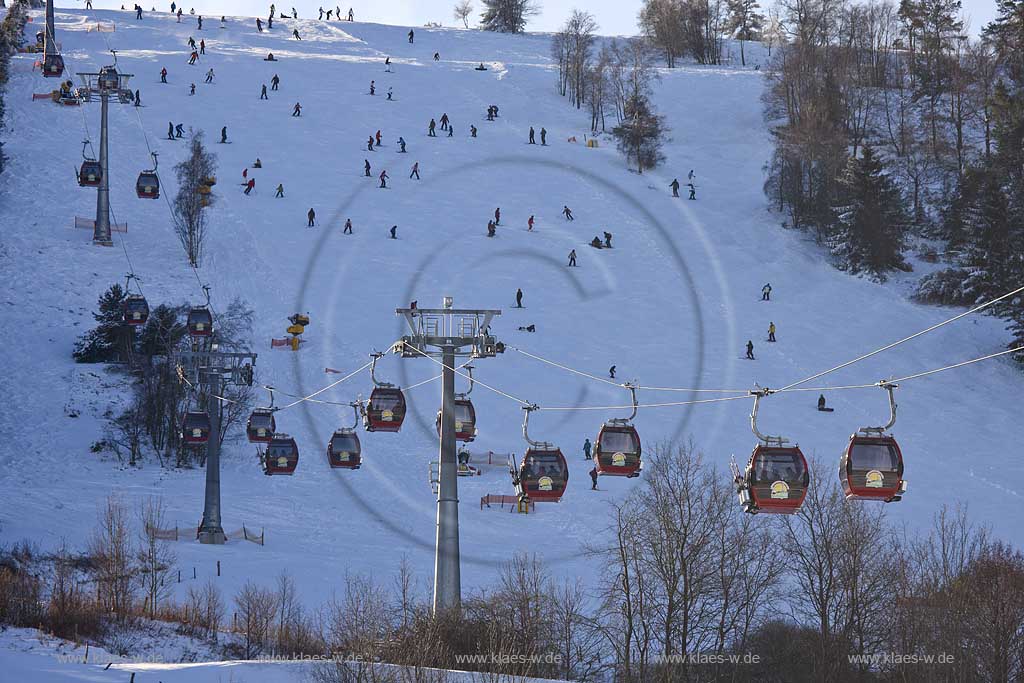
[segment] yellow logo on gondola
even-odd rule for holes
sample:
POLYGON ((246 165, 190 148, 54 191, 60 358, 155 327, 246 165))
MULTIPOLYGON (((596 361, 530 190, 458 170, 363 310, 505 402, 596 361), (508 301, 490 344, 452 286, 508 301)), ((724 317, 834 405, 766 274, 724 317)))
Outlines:
POLYGON ((458 432, 463 430, 463 423, 460 421, 456 421, 455 424, 455 430, 458 432))
POLYGON ((872 488, 883 488, 884 480, 883 474, 877 470, 872 470, 867 472, 866 477, 865 486, 872 488))
POLYGON ((263 438, 266 434, 266 429, 264 428, 258 428, 257 431, 257 435, 263 438))
POLYGON ((393 411, 385 409, 381 411, 381 421, 393 421, 394 417, 393 411))
POLYGON ((281 468, 287 467, 288 463, 288 460, 286 456, 282 456, 278 457, 277 462, 278 467, 283 467, 281 468))
POLYGON ((625 455, 621 452, 615 452, 612 456, 612 465, 618 467, 624 467, 626 464, 625 459, 625 455))
POLYGON ((350 458, 350 453, 345 451, 341 451, 338 456, 341 461, 348 461, 350 458))
POLYGON ((198 428, 194 428, 192 431, 192 435, 194 438, 198 438, 202 436, 202 430, 198 428))
POLYGON ((553 481, 550 477, 546 476, 542 476, 538 481, 538 490, 545 491, 551 491, 553 487, 553 481))
POLYGON ((789 496, 790 487, 785 481, 774 481, 771 486, 771 499, 787 499, 789 496))

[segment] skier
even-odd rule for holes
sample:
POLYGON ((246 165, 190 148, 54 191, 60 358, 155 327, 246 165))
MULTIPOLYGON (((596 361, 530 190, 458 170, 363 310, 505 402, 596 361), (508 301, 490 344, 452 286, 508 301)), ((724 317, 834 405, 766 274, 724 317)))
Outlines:
POLYGON ((673 197, 678 198, 680 193, 678 192, 680 185, 678 179, 674 179, 670 185, 671 189, 672 189, 673 197))
POLYGON ((314 227, 315 221, 315 210, 311 207, 307 213, 308 223, 308 227, 314 227))
POLYGON ((612 248, 611 240, 613 235, 607 231, 603 231, 604 241, 604 248, 612 248))
POLYGON ((408 33, 408 42, 411 44, 415 43, 414 42, 414 32, 411 28, 408 33))
POLYGON ((489 121, 493 121, 494 119, 493 106, 489 106, 487 110, 487 120, 489 121))
POLYGON ((436 123, 434 119, 431 119, 428 128, 428 136, 436 137, 435 129, 436 127, 436 123))
POLYGON ((256 18, 256 24, 258 31, 258 32, 262 33, 263 29, 262 22, 260 18, 256 18))
POLYGON ((277 92, 280 80, 279 77, 276 73, 272 78, 271 85, 271 90, 277 92))
POLYGON ((262 168, 262 164, 260 159, 261 158, 257 157, 253 165, 254 168, 262 168))
POLYGON ((547 132, 545 128, 543 127, 542 127, 540 132, 541 138, 541 142, 542 146, 546 145, 546 136, 547 132))
POLYGON ((523 308, 522 304, 523 294, 521 288, 517 288, 516 297, 516 308, 523 308))
POLYGON ((471 137, 476 138, 477 136, 477 129, 474 124, 473 126, 471 123, 470 127, 471 137))
POLYGON ((770 322, 768 330, 768 342, 776 342, 775 334, 776 328, 774 322, 770 322))
POLYGON ((269 98, 267 92, 267 88, 266 84, 262 84, 260 98, 262 100, 268 100, 269 98))
POLYGON ((754 346, 751 340, 748 340, 746 347, 746 359, 756 360, 753 353, 754 346))
POLYGON ((170 141, 175 139, 174 132, 174 127, 173 122, 169 122, 168 125, 168 130, 167 137, 170 141))
POLYGON ((443 131, 448 129, 449 119, 447 113, 443 113, 440 119, 440 126, 443 131))
POLYGON ((208 83, 212 83, 214 78, 214 71, 212 67, 211 69, 209 69, 206 75, 206 78, 205 82, 208 83))
POLYGON ((177 23, 181 24, 181 19, 183 12, 180 6, 177 11, 177 23))
POLYGON ((135 6, 136 10, 136 19, 141 21, 142 17, 142 8, 140 5, 136 4, 135 6))
POLYGON ((294 28, 292 33, 293 37, 297 40, 301 40, 301 38, 297 29, 298 28, 294 28))
POLYGON ((375 81, 371 80, 370 84, 369 93, 371 96, 375 95, 375 81))
POLYGON ((689 193, 688 199, 690 200, 694 200, 696 199, 695 194, 695 187, 692 183, 688 183, 689 193))
POLYGON ((494 216, 494 220, 496 225, 500 225, 500 207, 499 207, 495 209, 494 216))
POLYGON ((387 91, 387 95, 386 99, 389 101, 393 101, 393 90, 390 86, 387 91))
POLYGON ((296 103, 293 108, 292 116, 297 117, 301 116, 301 108, 302 110, 300 103, 296 102, 296 103))
POLYGON ((568 266, 573 267, 577 266, 575 249, 572 249, 569 254, 568 259, 568 266))
POLYGON ((586 438, 583 447, 583 453, 586 461, 591 459, 591 451, 592 447, 591 443, 588 438, 586 438))
POLYGON ((377 147, 383 146, 382 145, 382 137, 381 132, 379 129, 376 133, 375 138, 375 143, 377 147))
POLYGON ((379 176, 380 182, 379 189, 386 189, 386 182, 389 177, 384 169, 379 176))
POLYGON ((323 8, 321 5, 319 8, 319 20, 323 21, 324 12, 323 8))
POLYGON ((184 134, 183 124, 178 123, 175 127, 175 138, 182 138, 184 134))
POLYGON ((449 124, 448 129, 448 136, 446 137, 453 137, 453 126, 450 125, 452 124, 449 124))
POLYGON ((170 6, 171 13, 174 14, 177 7, 177 6, 175 2, 172 2, 170 6))
POLYGON ((141 102, 140 91, 136 88, 134 95, 134 106, 137 107, 141 106, 141 102))
POLYGON ((283 198, 284 196, 284 191, 283 184, 279 184, 276 189, 275 198, 283 198))
POLYGON ((493 220, 489 220, 487 226, 487 236, 492 237, 496 236, 496 225, 493 220))
POLYGON ((364 159, 364 167, 365 177, 371 177, 371 166, 369 162, 367 162, 369 161, 364 159))
POLYGON ((205 55, 205 40, 201 39, 199 46, 199 51, 201 55, 205 55))
POLYGON ((391 71, 390 64, 391 66, 390 56, 386 56, 385 63, 385 72, 390 73, 391 71))
POLYGON ((435 52, 433 56, 433 60, 435 61, 439 61, 440 58, 439 53, 440 52, 435 52))
POLYGON ((246 185, 246 189, 244 191, 244 195, 249 195, 254 187, 255 185, 255 179, 249 179, 246 185))
POLYGON ((276 9, 275 5, 272 3, 270 6, 270 17, 272 17, 275 15, 276 9))
POLYGON ((201 15, 197 18, 198 24, 198 30, 202 30, 203 26, 202 28, 203 19, 201 15))
POLYGON ((221 131, 221 138, 220 142, 222 143, 226 143, 228 142, 227 137, 227 128, 228 127, 224 126, 221 131))
POLYGON ((333 10, 329 10, 331 9, 327 10, 327 20, 328 22, 331 20, 331 16, 333 12, 333 10))
POLYGON ((596 466, 589 471, 592 482, 592 490, 597 490, 598 472, 596 466))
POLYGON ((198 55, 197 51, 193 50, 190 55, 190 57, 188 63, 190 65, 194 65, 198 59, 198 55))
POLYGON ((267 29, 270 30, 273 28, 273 17, 268 17, 267 24, 267 29))
POLYGON ((766 283, 762 289, 762 301, 770 301, 770 297, 772 289, 770 283, 766 283))
POLYGON ((162 68, 160 74, 161 79, 161 83, 167 83, 167 72, 166 68, 162 68))
POLYGON ((528 231, 532 231, 534 226, 534 215, 531 215, 528 220, 528 231))
POLYGON ((400 136, 399 140, 398 138, 398 142, 400 149, 400 153, 405 153, 406 151, 406 142, 405 142, 403 137, 400 136))
POLYGON ((564 205, 562 213, 565 215, 566 220, 570 221, 574 220, 572 212, 567 205, 564 205))
POLYGON ((692 169, 691 169, 688 174, 688 179, 691 183, 695 176, 694 170, 692 169))
POLYGON ((347 19, 350 23, 354 21, 354 15, 353 10, 351 7, 348 12, 347 19))
POLYGON ((393 239, 397 239, 396 230, 397 232, 397 225, 393 225, 390 229, 390 238, 393 239))
POLYGON ((414 177, 419 181, 420 177, 418 167, 418 161, 414 163, 410 177, 409 175, 410 179, 414 177))
POLYGON ((374 139, 372 135, 368 137, 367 150, 370 151, 374 151, 374 139))
POLYGON ((343 234, 353 234, 352 227, 352 223, 350 218, 347 218, 343 230, 343 234))
POLYGON ((609 375, 611 379, 615 379, 616 367, 616 365, 612 365, 609 369, 609 375))
POLYGON ((196 86, 193 82, 191 85, 190 83, 190 96, 195 96, 196 86))
POLYGON ((195 50, 196 48, 197 47, 193 37, 191 35, 188 40, 188 44, 191 49, 195 50))
POLYGON ((536 144, 535 141, 535 135, 534 128, 531 126, 529 130, 529 140, 528 144, 536 144))

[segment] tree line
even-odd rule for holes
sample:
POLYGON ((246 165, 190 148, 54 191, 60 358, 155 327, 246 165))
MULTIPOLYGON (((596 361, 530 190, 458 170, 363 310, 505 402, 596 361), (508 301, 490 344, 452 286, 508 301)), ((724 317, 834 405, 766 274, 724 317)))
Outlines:
MULTIPOLYGON (((908 270, 906 252, 913 247, 923 259, 943 266, 920 280, 916 297, 931 303, 973 305, 1016 289, 1024 282, 1024 11, 1020 0, 997 0, 998 18, 982 29, 979 39, 972 39, 958 0, 902 0, 898 6, 884 0, 781 0, 775 13, 782 34, 765 75, 764 114, 775 147, 767 169, 766 193, 787 226, 809 232, 830 251, 838 268, 881 280, 894 270, 908 270)), ((1024 298, 1016 296, 993 311, 1009 320, 1015 346, 1024 341, 1024 298)))

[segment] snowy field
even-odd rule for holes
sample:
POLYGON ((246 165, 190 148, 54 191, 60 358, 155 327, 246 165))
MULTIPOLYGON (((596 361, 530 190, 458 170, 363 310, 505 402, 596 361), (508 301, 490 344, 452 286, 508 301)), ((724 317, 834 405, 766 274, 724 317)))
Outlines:
MULTIPOLYGON (((185 156, 186 142, 165 140, 168 120, 203 132, 215 144, 226 124, 231 145, 210 144, 220 166, 201 280, 210 285, 215 309, 240 296, 255 308, 258 381, 301 396, 338 379, 323 369, 355 370, 406 332, 393 310, 415 300, 424 308, 452 295, 457 306, 504 309, 491 330, 509 345, 601 377, 616 364, 619 378, 659 387, 742 390, 786 385, 950 317, 956 312, 909 302, 910 276, 881 285, 838 273, 803 235, 780 228, 761 191, 770 144, 761 119, 761 73, 749 68, 684 66, 663 73, 656 104, 673 130, 665 165, 654 173, 631 173, 609 139, 587 149, 588 116, 557 95, 547 36, 514 37, 451 29, 416 29, 416 44, 406 43, 407 28, 360 23, 276 22, 272 32, 257 34, 252 19, 229 17, 226 29, 210 16, 201 32, 187 15, 179 25, 167 14, 57 10, 57 32, 70 70, 97 71, 116 49, 119 69, 131 73, 145 107, 111 106, 111 200, 116 220, 130 225, 112 249, 93 247, 88 232, 72 229, 74 216, 93 216, 96 192, 78 187, 74 174, 87 130, 98 146, 99 104, 62 108, 30 97, 58 86, 32 70, 33 55, 16 55, 12 62, 4 149, 11 159, 0 190, 4 370, 0 457, 0 543, 29 538, 43 548, 84 545, 105 496, 119 492, 128 502, 161 493, 179 527, 197 524, 202 512, 203 471, 160 469, 153 457, 131 471, 89 451, 123 388, 121 374, 71 360, 73 340, 91 326, 96 297, 128 271, 125 250, 151 304, 202 302, 202 293, 173 232, 167 202, 136 199, 134 179, 149 163, 147 143, 158 152, 165 196, 175 193, 172 166, 185 156), (269 349, 296 310, 313 319, 301 353, 269 349), (698 200, 672 199, 668 184, 695 170, 698 200), (427 138, 427 122, 448 113, 455 136, 427 138), (189 35, 207 40, 199 65, 187 66, 189 35), (529 126, 548 130, 548 147, 526 145, 529 126), (597 251, 586 244, 608 229, 616 249, 597 251), (497 206, 503 214, 496 238, 487 239, 485 226, 497 206), (245 167, 257 180, 252 196, 243 196, 240 184, 245 167), (282 85, 263 102, 258 93, 276 72, 282 85), (385 146, 367 153, 366 138, 381 129, 385 146), (116 23, 114 33, 88 32, 97 21, 116 23), (747 339, 755 343, 756 362, 743 359, 747 339), (489 104, 501 107, 497 122, 484 120, 489 104), (523 288, 525 309, 513 309, 516 287, 523 288), (389 189, 377 189, 376 175, 387 169, 389 189), (759 300, 764 283, 773 285, 772 302, 759 300), (315 207, 319 225, 306 228, 308 208, 315 207), (779 343, 763 343, 773 320, 779 343), (362 178, 364 158, 372 164, 374 179, 362 178), (562 205, 572 207, 576 221, 563 220, 562 205), (408 154, 397 154, 399 135, 408 142, 408 154), (580 267, 564 266, 575 247, 580 267), (416 160, 423 180, 407 179, 416 160), (356 234, 340 231, 349 216, 356 234)), ((265 527, 266 545, 177 543, 180 565, 205 581, 222 561, 221 586, 229 596, 248 579, 269 582, 284 568, 294 575, 307 604, 321 605, 348 571, 388 581, 406 556, 427 592, 432 575, 435 503, 428 481, 428 463, 438 457, 434 420, 441 385, 435 381, 409 392, 410 416, 400 434, 362 434, 365 463, 359 471, 331 471, 323 449, 334 428, 351 423, 351 409, 307 403, 277 414, 278 427, 296 437, 301 454, 295 477, 265 477, 244 438, 226 445, 222 476, 224 527, 265 527)), ((1021 373, 1007 360, 999 359, 905 384, 896 394, 909 494, 887 512, 912 533, 946 503, 963 502, 1000 537, 1024 546, 1020 514, 1024 463, 1019 456, 1021 373)), ((597 570, 579 551, 602 534, 610 506, 639 482, 604 478, 592 493, 580 446, 607 418, 628 416, 625 410, 540 412, 531 419, 531 435, 559 444, 571 462, 570 488, 562 501, 527 516, 478 507, 481 495, 513 492, 503 465, 460 481, 463 592, 493 585, 503 563, 519 550, 540 554, 555 575, 595 580, 597 570)), ((869 389, 831 393, 832 415, 815 412, 816 392, 775 395, 761 404, 762 431, 790 436, 833 477, 840 452, 858 426, 885 423, 885 392, 869 389)), ((837 386, 902 376, 1001 351, 1007 339, 1001 321, 975 315, 811 384, 837 386)), ((750 453, 749 399, 717 403, 641 409, 636 423, 645 445, 689 437, 721 469, 750 453)), ((479 379, 515 397, 547 407, 626 405, 627 391, 560 370, 511 351, 476 364, 479 379)), ((480 433, 471 450, 523 453, 518 403, 478 386, 473 393, 480 433)), ((388 357, 379 364, 380 377, 407 387, 437 374, 433 362, 388 357)), ((368 372, 319 396, 346 402, 372 389, 368 372)), ((722 394, 640 391, 641 405, 712 398, 722 394)), ((99 675, 51 680, 109 680, 99 675)))

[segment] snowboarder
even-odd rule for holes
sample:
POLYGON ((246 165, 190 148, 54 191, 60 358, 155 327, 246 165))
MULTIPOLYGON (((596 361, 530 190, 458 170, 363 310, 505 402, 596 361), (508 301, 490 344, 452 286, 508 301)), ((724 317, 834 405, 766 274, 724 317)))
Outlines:
POLYGON ((535 135, 534 128, 531 126, 529 130, 529 140, 528 144, 536 144, 535 141, 535 135))
POLYGON ((390 64, 391 66, 390 56, 386 56, 385 63, 385 72, 390 73, 391 71, 390 64))
POLYGON ((352 227, 352 223, 350 218, 347 218, 343 230, 343 234, 353 234, 352 227))
POLYGON ((487 120, 489 121, 493 121, 494 117, 493 106, 489 106, 487 110, 487 120))
POLYGON ((136 10, 136 19, 141 21, 142 17, 142 8, 140 5, 136 4, 135 6, 136 10))
POLYGON ((470 127, 471 137, 476 138, 477 136, 477 129, 474 124, 473 126, 471 123, 470 127))
POLYGON ((440 119, 440 127, 443 131, 448 129, 449 119, 447 113, 443 113, 440 119))
POLYGON ((255 179, 251 177, 246 184, 246 187, 244 191, 244 195, 249 195, 254 187, 255 185, 255 179))
POLYGON ((227 128, 228 127, 224 126, 221 131, 221 138, 220 142, 225 144, 228 142, 227 137, 227 128))
POLYGON ((397 239, 396 230, 397 232, 397 225, 393 225, 390 229, 390 238, 393 239, 397 239))
POLYGON ((400 153, 405 153, 406 151, 406 142, 405 142, 403 137, 400 136, 399 140, 398 138, 398 142, 400 149, 400 153))
POLYGON ((199 51, 201 55, 205 55, 205 40, 201 39, 199 46, 199 51))
POLYGON ((616 365, 612 365, 609 369, 609 375, 611 379, 615 379, 616 367, 616 365))
POLYGON ((205 82, 209 84, 213 82, 214 76, 214 71, 212 67, 207 73, 205 82))
POLYGON ((273 26, 273 17, 268 17, 267 24, 267 30, 271 30, 273 26))
POLYGON ((272 78, 271 83, 271 90, 277 92, 280 80, 279 77, 276 73, 272 78))
POLYGON ((297 29, 298 28, 294 28, 292 34, 295 39, 301 41, 301 38, 297 29))
POLYGON ((141 100, 140 91, 136 88, 134 95, 134 106, 138 107, 141 106, 141 100))
POLYGON ((492 237, 496 236, 496 225, 493 220, 489 220, 487 226, 487 236, 492 237))
POLYGON ((371 174, 371 166, 367 159, 366 161, 364 158, 364 169, 365 177, 372 177, 371 174))
POLYGON ((389 101, 393 101, 393 89, 389 86, 387 93, 386 99, 389 101))
POLYGON ((746 358, 748 359, 755 360, 754 353, 753 355, 754 346, 752 341, 748 340, 746 347, 746 358))
POLYGON ((408 43, 413 44, 414 42, 414 33, 413 29, 410 29, 407 35, 408 35, 408 43))
POLYGON ((542 146, 546 145, 546 136, 547 132, 545 128, 543 127, 542 127, 540 132, 541 140, 541 144, 542 146))
POLYGON ((435 131, 436 127, 436 123, 433 117, 430 121, 428 128, 428 136, 436 137, 436 133, 435 131))
POLYGON ((770 322, 768 330, 768 342, 776 342, 775 334, 776 328, 774 322, 770 322))
POLYGON ((494 221, 496 225, 500 225, 500 217, 501 213, 500 211, 500 207, 499 207, 495 209, 494 214, 494 221))
POLYGON ((679 190, 680 184, 678 179, 674 179, 670 185, 671 189, 672 189, 673 197, 678 198, 679 196, 679 190))
POLYGON ((267 91, 267 88, 266 84, 262 84, 260 98, 262 100, 267 100, 269 99, 267 91))
POLYGON ((534 226, 534 215, 531 215, 528 220, 528 231, 532 231, 534 226))
POLYGON ((688 174, 688 179, 691 183, 695 176, 694 170, 692 169, 691 169, 688 174))
POLYGON ((321 7, 319 7, 319 20, 323 21, 324 11, 323 9, 321 5, 321 7))
POLYGON ((410 177, 409 175, 410 179, 414 177, 419 181, 420 177, 418 167, 418 161, 414 163, 410 177))
POLYGON ((308 227, 314 227, 315 221, 315 210, 311 207, 307 213, 308 223, 308 227))
POLYGON ((380 184, 378 189, 386 189, 386 182, 389 177, 384 169, 379 176, 380 184))
POLYGON ((449 123, 448 132, 448 136, 446 137, 453 137, 453 125, 452 127, 449 123))
POLYGON ((770 297, 772 289, 770 283, 766 283, 762 289, 762 301, 770 301, 770 297))
POLYGON ((183 124, 180 123, 175 126, 175 138, 183 138, 184 132, 183 124))
POLYGON ((275 198, 283 198, 284 196, 284 191, 283 184, 279 184, 276 189, 275 198))
POLYGON ((191 85, 190 83, 190 96, 195 96, 196 86, 193 82, 191 85))
POLYGON ((198 29, 198 30, 202 30, 203 19, 201 15, 197 17, 198 29))
POLYGON ((695 187, 692 183, 688 183, 689 194, 688 199, 689 200, 694 200, 696 199, 695 194, 695 187))
POLYGON ((569 254, 568 259, 568 266, 573 267, 577 266, 575 249, 572 249, 569 254))
POLYGON ((379 129, 376 133, 375 138, 375 143, 377 147, 383 146, 382 145, 382 137, 381 132, 379 129))
POLYGON ((583 453, 586 461, 591 459, 591 451, 592 447, 591 443, 588 438, 586 438, 583 447, 583 453))
POLYGON ((275 4, 272 3, 270 6, 270 17, 274 17, 276 10, 275 4))
POLYGON ((183 12, 180 6, 177 11, 177 23, 181 24, 181 19, 183 12))
POLYGON ((168 125, 168 130, 167 137, 170 141, 175 139, 174 132, 174 127, 173 122, 169 122, 168 125))
POLYGON ((353 10, 351 7, 348 12, 347 19, 350 23, 354 21, 354 15, 353 10))
POLYGON ((817 410, 821 412, 833 412, 834 409, 826 407, 826 400, 823 394, 820 394, 818 399, 817 406, 817 410))
POLYGON ((612 248, 611 239, 612 241, 612 234, 607 231, 603 231, 604 241, 604 248, 612 248))
POLYGON ((170 6, 171 13, 174 14, 177 7, 176 2, 172 2, 170 6))
POLYGON ((331 20, 331 16, 333 12, 333 10, 329 10, 331 9, 327 10, 327 21, 329 21, 331 20))
POLYGON ((167 83, 167 72, 166 68, 162 68, 160 73, 161 83, 167 83))
POLYGON ((435 52, 433 56, 433 60, 435 61, 439 61, 440 58, 439 53, 440 52, 435 52))
POLYGON ((592 490, 597 490, 598 472, 596 466, 589 471, 592 482, 592 490))
POLYGON ((603 244, 598 236, 594 236, 590 243, 590 247, 591 246, 598 249, 603 249, 603 244))
POLYGON ((297 117, 301 116, 301 106, 299 102, 296 102, 293 108, 292 116, 297 117))
POLYGON ((517 288, 516 297, 516 308, 523 308, 522 304, 523 294, 521 288, 517 288))
POLYGON ((371 96, 375 95, 375 81, 371 80, 369 89, 369 93, 371 96))
POLYGON ((566 205, 564 205, 562 213, 565 215, 566 220, 570 221, 574 220, 571 209, 566 205))

